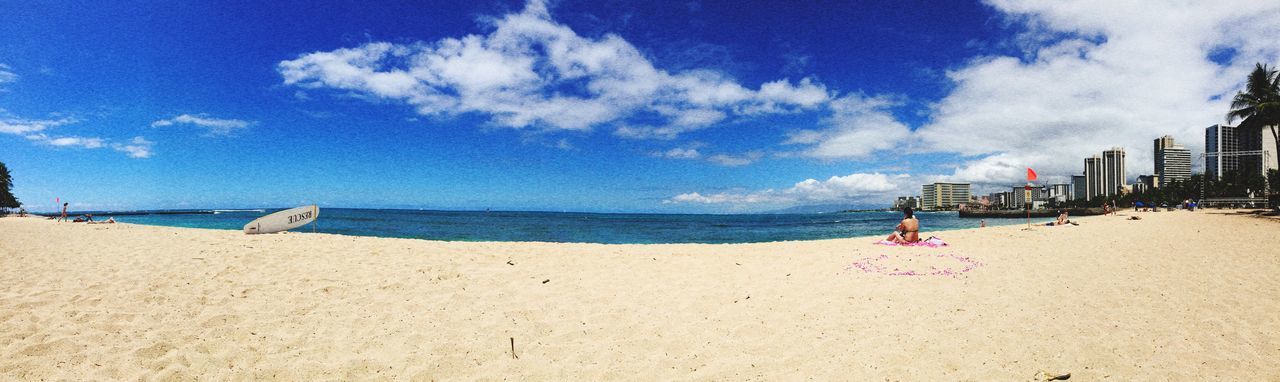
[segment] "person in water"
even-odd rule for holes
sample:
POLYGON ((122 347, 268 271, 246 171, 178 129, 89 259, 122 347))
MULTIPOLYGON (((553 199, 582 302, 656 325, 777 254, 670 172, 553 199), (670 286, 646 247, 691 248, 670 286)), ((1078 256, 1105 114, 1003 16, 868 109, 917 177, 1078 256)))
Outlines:
POLYGON ((913 209, 907 206, 903 211, 904 217, 896 227, 895 231, 885 240, 897 243, 912 243, 920 241, 919 230, 919 222, 913 215, 913 209))

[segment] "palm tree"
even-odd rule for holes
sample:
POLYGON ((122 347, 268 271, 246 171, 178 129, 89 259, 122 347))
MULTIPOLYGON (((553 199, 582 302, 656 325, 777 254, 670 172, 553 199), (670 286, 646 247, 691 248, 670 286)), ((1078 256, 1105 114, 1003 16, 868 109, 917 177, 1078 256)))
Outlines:
POLYGON ((1228 125, 1237 119, 1243 119, 1242 125, 1247 124, 1264 127, 1268 127, 1276 142, 1277 163, 1280 164, 1280 124, 1280 78, 1274 70, 1259 62, 1248 76, 1245 90, 1236 94, 1231 105, 1231 110, 1226 117, 1228 125))
POLYGON ((0 161, 0 209, 11 208, 16 208, 20 207, 20 202, 11 194, 12 179, 8 170, 4 163, 0 161))

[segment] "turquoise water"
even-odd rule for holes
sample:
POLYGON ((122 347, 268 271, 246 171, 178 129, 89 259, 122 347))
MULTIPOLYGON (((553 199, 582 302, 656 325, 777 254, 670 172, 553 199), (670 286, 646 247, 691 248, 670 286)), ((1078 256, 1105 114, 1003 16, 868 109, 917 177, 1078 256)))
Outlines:
MULTIPOLYGON (((682 214, 613 214, 597 213, 445 211, 321 208, 316 232, 350 235, 460 241, 531 241, 554 242, 629 243, 737 243, 824 239, 888 234, 901 218, 898 212, 865 212, 806 214, 748 214, 726 215, 682 214)), ((180 227, 239 230, 250 221, 278 209, 223 210, 210 214, 116 216, 117 222, 180 227)), ((919 212, 922 232, 926 237, 936 231, 978 227, 979 219, 960 219, 956 212, 919 212)), ((1023 224, 1023 219, 986 219, 988 225, 1023 224)), ((112 213, 97 213, 94 219, 103 220, 112 213)), ((294 231, 311 232, 313 227, 307 226, 294 231)))

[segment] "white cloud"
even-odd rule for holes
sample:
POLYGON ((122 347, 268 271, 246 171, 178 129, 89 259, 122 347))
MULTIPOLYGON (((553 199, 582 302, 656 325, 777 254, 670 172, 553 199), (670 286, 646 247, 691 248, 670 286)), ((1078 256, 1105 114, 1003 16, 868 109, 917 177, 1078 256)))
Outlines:
POLYGON ((140 136, 134 138, 127 143, 115 143, 111 145, 112 149, 125 153, 130 157, 135 158, 148 158, 152 155, 151 148, 154 143, 140 136))
POLYGON ((849 112, 834 112, 827 129, 792 132, 787 143, 809 145, 803 154, 821 158, 861 158, 879 151, 905 147, 914 152, 956 153, 972 159, 958 165, 951 178, 990 183, 1017 182, 1025 166, 1063 177, 1081 172, 1083 158, 1115 146, 1126 147, 1131 177, 1152 171, 1151 140, 1169 133, 1196 155, 1203 150, 1204 127, 1223 122, 1230 100, 1255 62, 1275 62, 1280 56, 1280 3, 1260 1, 1178 2, 1155 5, 1139 2, 990 0, 991 5, 1026 30, 1011 41, 1022 49, 1023 56, 981 56, 946 73, 954 88, 930 108, 928 121, 911 132, 892 118, 874 98, 853 101, 849 112), (1234 58, 1222 66, 1210 59, 1211 52, 1234 52, 1234 58))
POLYGON ((127 143, 113 143, 110 139, 98 137, 68 136, 51 135, 45 132, 53 128, 78 122, 75 118, 64 118, 56 120, 39 120, 16 118, 11 118, 0 120, 0 134, 6 134, 21 137, 31 142, 42 145, 64 148, 96 149, 109 147, 117 151, 121 151, 134 158, 148 158, 151 154, 150 149, 153 143, 137 136, 127 143))
POLYGON ((47 129, 77 122, 77 121, 71 118, 65 118, 54 120, 37 120, 13 118, 7 119, 0 119, 0 133, 21 135, 24 134, 38 133, 47 129))
POLYGON ((858 95, 848 95, 830 102, 832 115, 821 122, 828 128, 817 130, 799 130, 791 132, 784 144, 810 145, 800 153, 806 156, 827 159, 856 159, 865 157, 877 151, 899 148, 902 152, 906 148, 900 148, 911 133, 911 129, 896 119, 888 109, 895 104, 885 97, 868 98, 858 95))
POLYGON ((11 69, 8 65, 0 63, 0 85, 8 83, 16 82, 19 78, 19 76, 11 71, 11 69))
POLYGON ((105 140, 101 138, 91 137, 66 136, 62 137, 51 137, 44 134, 32 134, 25 137, 35 142, 52 146, 63 147, 78 147, 91 149, 104 147, 105 140))
POLYGON ((657 157, 671 159, 700 159, 703 155, 695 148, 673 148, 668 150, 655 152, 650 155, 657 157))
POLYGON ((825 86, 806 78, 794 83, 786 79, 765 83, 754 91, 714 70, 694 70, 671 72, 656 67, 634 46, 615 34, 594 37, 583 36, 551 19, 543 1, 530 0, 523 11, 494 19, 490 33, 406 44, 376 42, 350 48, 304 54, 296 59, 280 62, 277 67, 286 84, 307 88, 331 88, 411 105, 422 115, 484 114, 496 125, 514 128, 534 127, 547 129, 588 130, 608 123, 619 127, 614 133, 620 137, 669 139, 688 131, 706 128, 730 118, 767 113, 784 113, 817 108, 831 97, 825 86), (627 123, 634 118, 662 121, 651 126, 627 123))
POLYGON ((680 194, 663 201, 664 204, 688 203, 741 205, 752 204, 775 204, 779 205, 792 204, 834 202, 880 202, 890 200, 893 196, 908 194, 909 190, 918 186, 916 179, 904 174, 895 175, 879 173, 856 173, 843 176, 835 176, 823 181, 808 179, 796 183, 789 188, 782 190, 769 189, 750 192, 724 192, 704 195, 698 192, 680 194))
POLYGON ((721 153, 709 155, 700 150, 707 145, 701 142, 693 142, 683 147, 677 147, 665 150, 651 152, 650 156, 659 158, 679 160, 700 160, 717 165, 729 167, 745 166, 756 162, 764 157, 764 153, 759 151, 750 151, 740 154, 731 154, 721 153))
POLYGON ((153 127, 163 127, 172 126, 178 124, 188 124, 200 127, 206 129, 209 135, 228 135, 236 131, 243 130, 254 124, 256 122, 234 119, 221 119, 198 115, 183 114, 173 118, 155 121, 150 125, 153 127))
POLYGON ((740 155, 718 154, 707 157, 707 160, 718 165, 731 167, 744 166, 758 161, 762 158, 764 154, 758 151, 752 151, 740 155))

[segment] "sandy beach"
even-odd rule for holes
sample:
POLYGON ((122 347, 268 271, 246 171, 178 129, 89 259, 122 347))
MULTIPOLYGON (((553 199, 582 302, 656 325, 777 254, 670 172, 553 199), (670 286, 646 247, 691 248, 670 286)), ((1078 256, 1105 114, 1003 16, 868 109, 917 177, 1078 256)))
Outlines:
POLYGON ((1138 222, 1115 216, 1079 218, 1079 227, 1010 226, 934 233, 952 244, 943 248, 902 248, 873 245, 874 238, 726 245, 628 245, 442 242, 300 233, 247 236, 239 232, 130 225, 85 225, 30 218, 0 218, 0 380, 232 379, 237 380, 740 380, 1034 380, 1040 372, 1072 375, 1071 381, 1280 380, 1280 222, 1214 211, 1196 212, 1124 213, 1143 217, 1138 222))

